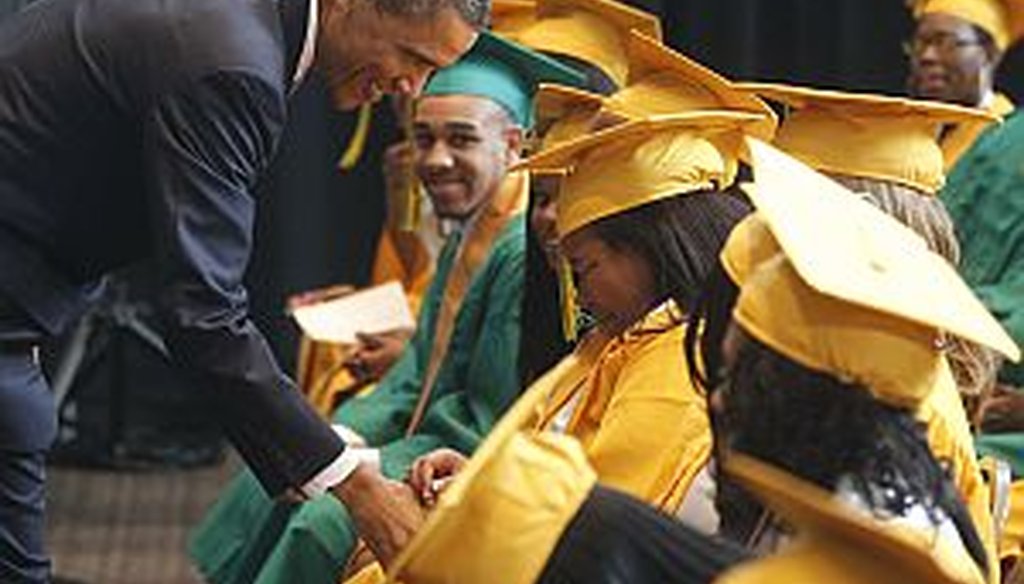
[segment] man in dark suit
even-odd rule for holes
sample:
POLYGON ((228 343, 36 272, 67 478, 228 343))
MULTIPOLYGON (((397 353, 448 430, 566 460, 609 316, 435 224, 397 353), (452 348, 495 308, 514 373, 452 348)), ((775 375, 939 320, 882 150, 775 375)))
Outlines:
POLYGON ((389 93, 417 93, 430 71, 455 61, 471 45, 488 14, 488 0, 40 0, 0 24, 0 582, 47 582, 50 568, 43 546, 44 455, 55 434, 54 405, 38 368, 37 343, 46 336, 56 334, 77 316, 106 271, 140 260, 155 260, 161 280, 160 308, 172 356, 190 372, 230 438, 270 494, 308 497, 329 489, 350 508, 364 537, 386 561, 416 526, 421 516, 406 492, 346 454, 344 444, 309 407, 277 365, 262 335, 249 319, 242 277, 249 257, 254 213, 253 186, 272 155, 286 118, 286 97, 312 64, 325 78, 336 106, 346 109, 389 93))

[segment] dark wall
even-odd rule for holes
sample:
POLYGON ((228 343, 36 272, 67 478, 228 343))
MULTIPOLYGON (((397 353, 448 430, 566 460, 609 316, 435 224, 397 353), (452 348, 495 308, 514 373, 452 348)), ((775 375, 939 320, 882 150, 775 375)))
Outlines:
MULTIPOLYGON (((902 0, 634 0, 632 4, 662 15, 669 44, 732 78, 743 80, 785 81, 841 89, 872 91, 894 94, 903 94, 906 65, 902 44, 912 31, 912 21, 902 0)), ((999 76, 1000 86, 1012 95, 1024 97, 1024 55, 1015 49, 1005 60, 999 76)))
MULTIPOLYGON (((395 137, 384 107, 379 107, 374 136, 356 173, 341 176, 334 165, 351 132, 355 116, 329 113, 322 90, 307 86, 295 96, 291 126, 261 197, 257 244, 250 276, 254 313, 285 363, 293 364, 297 333, 283 313, 284 297, 291 292, 338 282, 364 283, 383 210, 379 172, 381 149, 395 137)), ((787 81, 835 88, 902 94, 906 67, 901 45, 912 29, 903 0, 633 0, 636 4, 662 16, 669 44, 734 79, 787 81)), ((1016 97, 1024 97, 1022 58, 1016 50, 1001 73, 1003 87, 1016 97)))
MULTIPOLYGON (((339 282, 365 283, 383 211, 379 168, 382 149, 396 137, 386 107, 378 107, 371 140, 357 170, 343 175, 334 166, 353 129, 355 115, 330 113, 323 90, 312 80, 293 97, 291 122, 275 163, 261 188, 256 246, 249 275, 253 313, 287 366, 293 364, 297 333, 282 309, 287 294, 339 282)), ((667 43, 730 77, 742 80, 775 80, 846 89, 902 94, 906 65, 900 45, 912 28, 903 0, 631 0, 633 4, 662 16, 667 43)), ((1009 54, 1000 73, 1000 86, 1020 101, 1024 96, 1024 51, 1018 49, 1009 54)), ((0 0, 1 17, 33 0, 0 0)))
POLYGON ((292 97, 289 125, 282 139, 276 159, 260 188, 257 218, 256 244, 248 276, 253 314, 286 366, 293 367, 298 337, 297 329, 284 312, 284 303, 288 294, 339 283, 361 284, 366 282, 384 211, 381 157, 384 149, 396 136, 387 104, 381 103, 375 109, 371 135, 362 158, 354 170, 344 173, 337 168, 337 163, 354 130, 356 115, 331 112, 328 106, 325 91, 316 79, 311 79, 292 97))

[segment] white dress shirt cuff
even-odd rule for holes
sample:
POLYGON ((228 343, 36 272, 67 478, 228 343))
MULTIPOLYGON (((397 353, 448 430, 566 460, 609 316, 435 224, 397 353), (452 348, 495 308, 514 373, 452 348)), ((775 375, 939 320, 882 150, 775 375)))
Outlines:
POLYGON ((332 487, 346 480, 362 461, 354 452, 352 448, 346 446, 345 450, 323 469, 318 473, 302 487, 302 492, 305 497, 312 498, 324 494, 332 487))
POLYGON ((360 464, 367 464, 379 468, 380 460, 380 454, 378 449, 353 447, 349 446, 338 457, 316 475, 302 487, 302 492, 305 497, 312 498, 323 494, 333 487, 345 481, 360 464))

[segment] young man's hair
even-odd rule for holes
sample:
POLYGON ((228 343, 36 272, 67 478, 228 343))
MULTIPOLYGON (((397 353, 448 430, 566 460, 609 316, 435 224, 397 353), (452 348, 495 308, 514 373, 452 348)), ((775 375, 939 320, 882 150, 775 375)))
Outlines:
POLYGON ((446 8, 452 8, 470 25, 478 29, 484 29, 489 25, 490 17, 490 0, 370 0, 382 11, 394 14, 413 16, 430 16, 446 8))
POLYGON ((595 222, 591 227, 595 236, 613 249, 631 251, 643 258, 650 266, 657 279, 655 292, 658 302, 672 298, 684 313, 689 313, 696 302, 701 285, 718 262, 718 255, 732 228, 751 211, 746 202, 739 198, 719 191, 706 191, 697 193, 683 194, 646 204, 595 222))

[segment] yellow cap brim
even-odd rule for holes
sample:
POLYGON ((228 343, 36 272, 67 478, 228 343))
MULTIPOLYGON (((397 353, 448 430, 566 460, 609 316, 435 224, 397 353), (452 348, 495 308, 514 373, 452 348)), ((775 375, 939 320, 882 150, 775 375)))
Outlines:
POLYGON ((511 170, 539 168, 561 168, 570 167, 573 159, 580 153, 598 144, 620 140, 626 140, 647 135, 656 130, 662 130, 692 128, 708 135, 734 130, 760 120, 763 116, 744 112, 707 110, 673 115, 662 115, 629 121, 615 126, 597 131, 566 142, 547 150, 537 153, 513 166, 511 170))
POLYGON ((595 112, 600 109, 603 101, 599 94, 559 84, 543 83, 538 87, 534 103, 538 122, 543 125, 544 121, 561 119, 572 112, 583 110, 591 110, 595 112))
POLYGON ((871 550, 871 555, 881 561, 890 563, 915 576, 914 582, 922 584, 941 584, 964 581, 983 581, 980 571, 970 562, 967 567, 961 563, 943 560, 943 555, 931 553, 935 547, 934 536, 929 532, 907 528, 896 524, 884 524, 865 514, 855 512, 836 500, 831 493, 780 469, 738 452, 731 452, 725 458, 723 470, 740 483, 767 506, 796 527, 799 532, 809 533, 810 537, 833 538, 852 548, 871 550))
POLYGON ((799 109, 803 109, 813 105, 840 108, 853 112, 861 112, 876 116, 918 116, 926 118, 937 124, 953 124, 971 122, 988 122, 999 121, 1000 117, 986 110, 937 101, 913 99, 874 94, 857 93, 773 83, 745 82, 735 84, 737 90, 754 94, 799 109))
POLYGON ((917 234, 863 199, 783 152, 757 139, 747 137, 746 142, 754 166, 755 186, 748 194, 802 279, 820 293, 912 322, 939 329, 992 348, 1014 361, 1020 359, 1020 349, 946 260, 931 251, 917 234))
MULTIPOLYGON (((604 100, 608 109, 625 117, 636 117, 640 115, 658 115, 682 113, 688 110, 733 110, 764 115, 762 119, 751 124, 747 131, 751 135, 770 142, 778 123, 777 117, 772 109, 750 92, 737 90, 737 85, 710 69, 661 43, 655 39, 635 30, 630 35, 628 50, 630 71, 626 87, 604 100), (683 98, 679 100, 676 111, 653 111, 651 107, 657 107, 644 95, 641 87, 634 99, 630 100, 629 95, 634 84, 642 84, 644 79, 655 75, 661 76, 669 75, 680 80, 680 84, 698 87, 710 93, 718 103, 714 104, 687 104, 683 98)), ((665 100, 670 108, 673 100, 665 100)))

